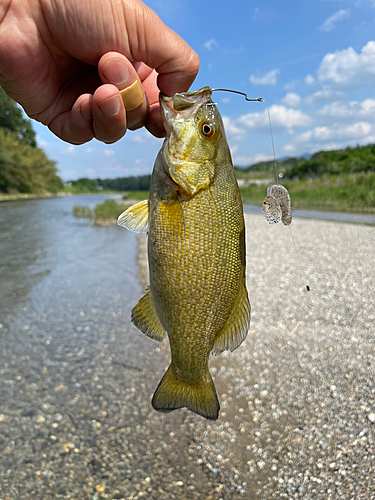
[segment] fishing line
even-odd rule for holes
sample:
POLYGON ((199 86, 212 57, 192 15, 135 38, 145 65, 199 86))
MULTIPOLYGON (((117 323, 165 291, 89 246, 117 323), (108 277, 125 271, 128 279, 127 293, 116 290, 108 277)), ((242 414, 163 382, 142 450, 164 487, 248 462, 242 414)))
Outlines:
MULTIPOLYGON (((272 145, 273 154, 274 160, 274 164, 276 183, 277 185, 279 182, 279 175, 277 169, 277 164, 275 152, 274 141, 272 127, 270 112, 268 104, 266 103, 268 115, 270 132, 272 145)), ((291 218, 288 225, 290 234, 298 261, 299 265, 299 270, 302 280, 302 281, 307 280, 305 275, 300 256, 295 240, 293 236, 290 224, 291 222, 291 218)), ((310 291, 310 288, 308 284, 305 285, 307 291, 310 291)))
MULTIPOLYGON (((279 184, 279 177, 281 178, 283 174, 278 174, 277 163, 275 151, 274 141, 271 118, 270 110, 268 105, 266 102, 269 125, 272 147, 274 163, 274 170, 276 182, 276 188, 279 184)), ((283 212, 283 221, 284 225, 288 225, 290 234, 297 257, 299 265, 299 270, 303 280, 305 277, 302 264, 298 250, 291 229, 290 225, 291 221, 291 212, 289 211, 290 218, 288 222, 285 222, 286 215, 284 210, 283 212)), ((265 102, 265 99, 261 97, 257 98, 248 98, 247 94, 236 90, 220 88, 216 88, 211 91, 221 91, 235 93, 244 96, 246 101, 252 101, 265 102)), ((271 204, 274 203, 276 208, 276 210, 280 210, 280 206, 278 206, 278 199, 272 196, 267 198, 272 199, 271 204)), ((279 220, 276 220, 266 216, 267 221, 270 223, 277 223, 281 218, 281 216, 279 220)), ((290 208, 290 199, 286 189, 283 185, 282 188, 287 194, 289 202, 289 210, 290 208)), ((310 288, 308 284, 305 285, 307 291, 310 291, 310 288)), ((270 202, 268 200, 268 205, 270 202)))
POLYGON ((268 104, 266 103, 268 115, 269 125, 271 138, 272 146, 274 161, 275 176, 276 180, 276 184, 278 183, 279 177, 278 179, 277 164, 275 152, 274 141, 272 127, 270 113, 268 104))
MULTIPOLYGON (((289 228, 290 235, 293 243, 298 260, 299 264, 299 270, 301 275, 302 281, 307 277, 304 275, 303 268, 299 253, 296 245, 295 240, 292 233, 291 226, 288 226, 289 228)), ((310 288, 308 284, 305 285, 307 291, 309 292, 310 290, 310 288)))

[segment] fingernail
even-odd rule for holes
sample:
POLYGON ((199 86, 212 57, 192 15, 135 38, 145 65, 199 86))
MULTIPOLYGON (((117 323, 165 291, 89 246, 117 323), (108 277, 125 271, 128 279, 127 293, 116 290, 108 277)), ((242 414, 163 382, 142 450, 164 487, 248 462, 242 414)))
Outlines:
POLYGON ((120 96, 116 95, 109 98, 108 98, 101 103, 99 105, 100 110, 102 111, 105 116, 111 117, 115 116, 119 113, 121 104, 121 100, 120 96))
POLYGON ((93 119, 92 118, 92 109, 90 99, 87 99, 81 104, 80 109, 82 115, 84 119, 89 120, 93 119))
POLYGON ((105 64, 102 71, 104 76, 108 81, 110 83, 119 87, 120 87, 129 80, 129 71, 128 67, 124 61, 117 59, 112 59, 105 64))

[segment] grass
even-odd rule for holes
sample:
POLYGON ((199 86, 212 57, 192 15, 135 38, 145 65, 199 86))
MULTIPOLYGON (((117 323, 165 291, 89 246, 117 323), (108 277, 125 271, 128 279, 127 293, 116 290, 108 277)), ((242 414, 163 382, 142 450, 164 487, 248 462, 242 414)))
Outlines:
MULTIPOLYGON (((308 179, 300 181, 285 180, 281 183, 288 189, 291 199, 293 208, 347 212, 368 213, 375 213, 375 173, 370 172, 360 174, 333 176, 323 176, 317 179, 308 179)), ((261 205, 266 194, 266 186, 261 186, 251 183, 248 187, 240 188, 243 202, 247 204, 252 204, 261 205)))
POLYGON ((116 224, 118 216, 127 209, 127 205, 118 203, 113 200, 105 200, 102 204, 96 205, 93 209, 86 206, 73 206, 73 212, 74 216, 79 217, 87 218, 92 220, 95 224, 100 225, 116 224))
MULTIPOLYGON (((359 213, 375 213, 375 173, 369 172, 359 174, 332 176, 324 176, 314 179, 309 178, 297 181, 290 180, 280 181, 288 189, 291 199, 293 209, 303 209, 359 213)), ((108 200, 92 209, 77 206, 73 209, 74 215, 91 219, 97 224, 115 224, 119 214, 127 208, 124 204, 120 204, 113 200, 108 200)), ((262 205, 267 189, 266 185, 251 183, 246 187, 240 187, 243 202, 247 204, 262 205)), ((148 191, 130 191, 123 194, 123 200, 142 200, 148 198, 148 191)), ((248 176, 244 179, 251 182, 252 178, 248 176)))
POLYGON ((120 204, 113 200, 107 200, 100 204, 95 206, 94 210, 94 214, 95 222, 97 223, 100 221, 114 221, 116 222, 119 215, 126 210, 127 206, 120 204))
POLYGON ((75 217, 79 217, 93 219, 94 217, 94 209, 92 209, 86 206, 78 206, 78 205, 73 207, 73 213, 75 217))
POLYGON ((21 200, 37 199, 48 198, 61 195, 61 193, 54 194, 46 192, 42 193, 10 193, 12 194, 4 193, 0 193, 0 202, 10 201, 21 200))
POLYGON ((149 198, 149 191, 131 191, 123 193, 123 197, 122 195, 123 200, 141 200, 139 201, 145 200, 149 198))

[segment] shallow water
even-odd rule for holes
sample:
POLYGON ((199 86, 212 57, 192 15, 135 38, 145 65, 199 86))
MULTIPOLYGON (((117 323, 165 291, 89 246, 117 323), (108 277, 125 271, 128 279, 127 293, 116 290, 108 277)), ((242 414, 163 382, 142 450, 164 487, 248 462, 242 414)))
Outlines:
POLYGON ((149 340, 130 324, 130 311, 143 292, 138 280, 137 236, 117 226, 93 227, 89 221, 72 216, 73 205, 94 205, 104 200, 105 195, 87 195, 50 199, 3 203, 0 210, 0 500, 32 500, 168 499, 219 500, 295 498, 318 500, 373 498, 375 444, 372 420, 375 409, 373 325, 374 317, 374 227, 297 219, 293 228, 301 249, 301 257, 312 291, 306 295, 295 264, 295 253, 285 226, 268 226, 262 217, 247 214, 247 278, 252 306, 252 328, 245 343, 234 353, 225 353, 210 362, 222 409, 218 422, 209 422, 183 409, 167 415, 156 413, 149 404, 154 390, 168 365, 168 347, 149 340))
POLYGON ((73 305, 77 310, 87 305, 87 300, 102 290, 111 291, 116 295, 121 290, 125 304, 141 292, 137 277, 136 254, 136 235, 116 227, 99 228, 84 219, 74 218, 72 210, 73 206, 82 204, 92 206, 103 201, 104 197, 100 195, 86 195, 4 203, 0 207, 0 317, 14 317, 16 312, 25 304, 39 311, 44 310, 52 314, 54 310, 60 310, 63 302, 73 305))

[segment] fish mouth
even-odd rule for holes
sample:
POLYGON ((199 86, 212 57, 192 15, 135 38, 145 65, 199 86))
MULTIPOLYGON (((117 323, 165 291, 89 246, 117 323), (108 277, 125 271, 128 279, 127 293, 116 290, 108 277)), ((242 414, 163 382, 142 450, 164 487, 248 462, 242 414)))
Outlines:
POLYGON ((169 136, 172 130, 172 123, 176 120, 180 120, 184 121, 194 119, 200 107, 205 104, 212 102, 211 95, 212 95, 212 91, 210 87, 206 86, 198 90, 181 93, 176 93, 172 98, 161 93, 159 99, 165 128, 169 136))

